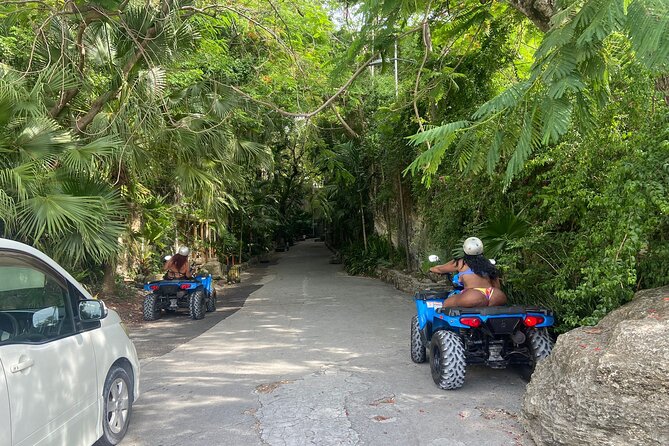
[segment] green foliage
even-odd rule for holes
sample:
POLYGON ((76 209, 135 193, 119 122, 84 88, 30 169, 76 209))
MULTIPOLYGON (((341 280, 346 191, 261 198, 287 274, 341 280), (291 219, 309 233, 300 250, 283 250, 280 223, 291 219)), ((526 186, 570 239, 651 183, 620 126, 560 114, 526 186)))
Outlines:
MULTIPOLYGON (((551 27, 534 55, 534 62, 528 78, 509 86, 497 96, 479 107, 471 116, 470 125, 462 125, 463 121, 454 121, 433 129, 426 135, 417 134, 413 138, 414 144, 431 143, 436 147, 422 153, 410 166, 411 173, 422 172, 424 182, 428 183, 447 153, 447 148, 459 137, 463 139, 479 126, 499 127, 500 122, 496 117, 507 120, 520 115, 523 119, 516 128, 512 127, 503 133, 488 132, 478 136, 478 150, 488 152, 488 171, 498 162, 506 162, 505 183, 507 187, 535 152, 542 147, 557 143, 575 124, 583 134, 594 130, 592 116, 611 99, 609 84, 611 71, 607 68, 610 64, 623 63, 635 57, 653 73, 667 72, 669 56, 669 5, 664 0, 637 0, 630 2, 628 9, 623 0, 570 0, 559 3, 558 10, 551 20, 551 27), (619 35, 624 32, 629 37, 633 51, 624 51, 616 54, 619 35), (500 156, 499 148, 511 143, 516 147, 505 156, 500 156)), ((465 160, 459 163, 461 170, 468 171, 472 158, 478 156, 473 150, 465 153, 465 160)))
POLYGON ((358 242, 350 244, 341 250, 342 259, 344 263, 345 270, 352 275, 357 275, 374 276, 379 266, 391 266, 389 261, 393 256, 393 249, 386 239, 375 236, 368 238, 367 251, 363 244, 358 242))

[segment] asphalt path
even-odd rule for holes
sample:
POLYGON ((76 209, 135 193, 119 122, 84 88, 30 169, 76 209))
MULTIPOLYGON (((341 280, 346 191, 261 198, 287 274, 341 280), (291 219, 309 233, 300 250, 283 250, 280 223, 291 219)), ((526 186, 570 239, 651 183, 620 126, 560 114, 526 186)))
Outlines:
POLYGON ((130 427, 122 446, 229 445, 532 445, 517 419, 525 383, 515 371, 468 367, 464 388, 456 391, 442 391, 433 384, 428 364, 413 364, 409 351, 409 322, 415 311, 412 298, 375 279, 346 276, 340 265, 329 264, 330 252, 320 243, 307 240, 280 254, 277 262, 245 273, 241 284, 224 288, 216 313, 209 313, 203 321, 191 321, 185 316, 170 316, 132 333, 142 362, 141 396, 135 405, 130 427))

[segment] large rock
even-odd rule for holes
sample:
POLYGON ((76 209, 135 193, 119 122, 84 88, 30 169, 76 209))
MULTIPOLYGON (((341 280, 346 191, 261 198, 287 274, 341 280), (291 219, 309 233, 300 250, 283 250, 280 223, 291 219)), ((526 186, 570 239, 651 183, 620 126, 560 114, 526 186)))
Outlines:
POLYGON ((669 286, 637 293, 635 299, 602 319, 596 327, 580 327, 559 337, 550 357, 538 365, 526 392, 522 411, 523 423, 538 445, 669 445, 669 286))
POLYGON ((200 272, 211 274, 214 279, 219 279, 223 276, 222 271, 222 266, 220 262, 216 261, 210 261, 203 264, 200 268, 200 272))

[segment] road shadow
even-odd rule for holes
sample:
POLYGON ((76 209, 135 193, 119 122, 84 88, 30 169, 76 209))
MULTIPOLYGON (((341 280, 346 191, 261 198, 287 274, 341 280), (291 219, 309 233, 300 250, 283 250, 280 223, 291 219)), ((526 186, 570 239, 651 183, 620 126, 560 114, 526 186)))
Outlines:
POLYGON ((130 337, 134 343, 140 360, 162 356, 203 333, 243 308, 248 297, 264 285, 256 283, 263 277, 265 267, 277 262, 276 261, 255 265, 250 274, 244 274, 243 282, 231 285, 217 286, 217 308, 215 312, 205 314, 205 318, 201 320, 192 320, 189 315, 187 309, 182 309, 174 313, 162 313, 160 320, 143 323, 141 327, 130 328, 130 337))

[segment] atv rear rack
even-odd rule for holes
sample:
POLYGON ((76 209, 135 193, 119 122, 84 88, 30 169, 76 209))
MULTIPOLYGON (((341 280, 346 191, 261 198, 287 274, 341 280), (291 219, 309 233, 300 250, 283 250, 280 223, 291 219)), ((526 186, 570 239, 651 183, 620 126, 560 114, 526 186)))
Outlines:
POLYGON ((472 314, 486 316, 509 314, 519 314, 536 313, 548 316, 554 316, 553 311, 545 308, 534 306, 492 306, 490 307, 475 307, 471 308, 463 307, 455 307, 437 308, 435 311, 451 317, 457 317, 466 314, 468 315, 472 314))

